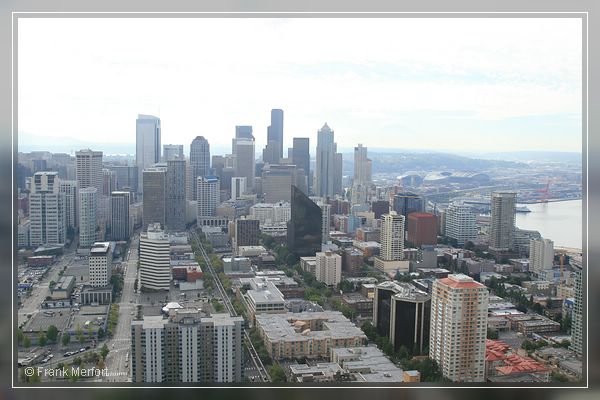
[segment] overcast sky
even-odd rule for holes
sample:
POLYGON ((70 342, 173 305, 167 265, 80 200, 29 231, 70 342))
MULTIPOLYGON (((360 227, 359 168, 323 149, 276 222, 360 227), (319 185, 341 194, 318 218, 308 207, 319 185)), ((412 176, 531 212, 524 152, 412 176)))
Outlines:
POLYGON ((236 125, 253 125, 258 150, 264 146, 271 108, 284 109, 284 148, 291 146, 292 137, 311 137, 311 149, 316 145, 316 131, 326 122, 334 131, 338 146, 345 148, 361 143, 371 148, 412 148, 463 151, 555 150, 562 151, 581 151, 582 77, 581 21, 577 19, 413 19, 409 18, 349 19, 240 19, 212 18, 166 19, 28 19, 18 20, 18 124, 21 141, 42 143, 55 137, 70 137, 89 142, 134 143, 137 113, 159 115, 162 125, 162 143, 184 144, 186 154, 195 135, 204 135, 214 147, 229 148, 236 125))

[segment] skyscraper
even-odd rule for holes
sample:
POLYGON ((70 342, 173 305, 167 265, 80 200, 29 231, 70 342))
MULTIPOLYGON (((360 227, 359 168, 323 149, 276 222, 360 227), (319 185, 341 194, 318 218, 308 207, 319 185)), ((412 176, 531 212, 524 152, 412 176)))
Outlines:
POLYGON ((337 165, 341 162, 341 154, 337 157, 337 146, 334 140, 334 133, 325 122, 323 127, 318 132, 315 177, 316 175, 316 183, 315 194, 321 198, 332 197, 336 192, 336 188, 341 187, 341 165, 337 165))
POLYGON ((341 281, 342 261, 342 257, 338 254, 328 251, 326 252, 316 252, 316 259, 315 276, 318 281, 330 286, 337 286, 341 281))
POLYGON ((402 345, 415 354, 422 354, 429 344, 431 308, 431 296, 408 283, 387 281, 379 284, 375 287, 373 303, 373 324, 381 336, 386 336, 397 351, 402 345))
POLYGON ((476 219, 477 215, 471 207, 459 202, 456 202, 449 205, 445 212, 445 235, 456 240, 457 240, 458 245, 462 246, 469 241, 473 241, 477 235, 476 219))
POLYGON ((198 226, 202 225, 201 220, 205 217, 212 217, 216 215, 216 208, 220 202, 220 182, 218 178, 214 176, 209 176, 203 177, 201 176, 197 178, 197 214, 198 226))
POLYGON ((136 123, 136 164, 138 172, 138 193, 143 193, 143 170, 149 167, 160 161, 161 151, 161 129, 160 118, 153 116, 139 114, 136 123))
POLYGON ((381 246, 380 255, 382 260, 389 261, 397 261, 403 259, 404 243, 404 228, 405 220, 404 216, 394 213, 382 215, 381 240, 381 246))
POLYGON ((259 224, 260 222, 258 219, 241 217, 235 220, 234 231, 234 245, 237 253, 237 248, 240 246, 256 246, 259 244, 260 232, 259 224))
POLYGON ((296 169, 295 165, 269 165, 263 170, 262 179, 262 188, 264 195, 264 201, 268 203, 275 203, 281 201, 289 202, 291 199, 291 186, 294 185, 304 192, 306 192, 305 179, 304 174, 296 169))
POLYGON ((76 178, 79 188, 82 189, 89 187, 95 187, 100 195, 103 189, 103 182, 102 159, 103 153, 100 151, 93 151, 89 149, 86 149, 76 152, 76 178))
POLYGON ((269 162, 275 164, 279 164, 279 160, 283 157, 283 110, 279 109, 271 109, 271 124, 267 130, 267 143, 274 143, 275 145, 276 152, 274 153, 274 157, 273 161, 269 161, 265 160, 265 162, 269 162))
POLYGON ((165 220, 166 224, 166 229, 172 231, 181 231, 185 230, 186 224, 186 161, 182 158, 173 158, 167 161, 166 186, 165 220))
POLYGON ((552 270, 554 263, 554 244, 552 240, 548 239, 542 239, 538 240, 530 240, 530 257, 529 271, 539 275, 541 271, 548 270, 552 270))
POLYGON ((255 141, 252 132, 252 126, 236 126, 236 136, 232 142, 232 150, 234 158, 234 176, 246 177, 246 184, 249 191, 254 191, 255 165, 255 141))
POLYGON ((166 178, 167 168, 161 167, 149 167, 143 171, 143 211, 142 215, 143 221, 143 229, 147 228, 150 223, 159 223, 161 227, 165 227, 166 193, 166 178))
POLYGON ((77 230, 78 225, 77 216, 78 210, 77 206, 78 192, 78 186, 77 181, 65 180, 60 180, 59 189, 60 192, 65 194, 65 207, 66 225, 67 229, 77 230))
POLYGON ((307 189, 306 193, 311 194, 312 180, 310 168, 310 145, 309 138, 293 138, 293 147, 291 156, 292 162, 298 169, 302 169, 306 178, 306 185, 307 189))
POLYGON ((117 178, 115 170, 104 168, 102 170, 102 191, 101 196, 110 196, 111 192, 117 190, 117 178))
POLYGON ((190 162, 191 180, 192 184, 191 188, 192 200, 197 200, 197 178, 207 176, 209 175, 210 163, 210 146, 207 140, 202 136, 197 136, 192 142, 190 146, 190 162))
POLYGON ((456 274, 434 281, 432 292, 431 309, 430 349, 429 356, 437 362, 444 377, 456 382, 484 382, 488 305, 489 292, 485 286, 462 274, 456 274))
POLYGON ((497 255, 512 251, 514 244, 516 194, 513 192, 493 192, 491 198, 491 215, 489 241, 489 250, 497 255))
POLYGON ((161 229, 159 223, 151 223, 148 227, 146 232, 140 234, 139 254, 140 272, 140 282, 142 287, 155 290, 169 290, 171 278, 170 259, 170 247, 168 238, 161 229))
POLYGON ((37 246, 46 244, 55 245, 65 244, 66 228, 65 194, 60 192, 60 182, 57 172, 36 172, 33 177, 29 199, 30 241, 30 246, 37 246))
POLYGON ((112 253, 109 242, 97 242, 92 245, 88 259, 89 275, 89 282, 92 287, 105 287, 110 283, 112 274, 112 253))
POLYGON ((130 228, 131 224, 129 211, 130 201, 130 192, 124 191, 115 191, 111 193, 111 239, 117 241, 125 241, 129 239, 131 233, 130 228))
MULTIPOLYGON (((415 212, 424 212, 425 210, 423 197, 420 196, 414 193, 406 192, 396 194, 393 199, 392 209, 405 217, 405 221, 408 218, 408 214, 415 212)), ((406 231, 407 226, 405 226, 406 231)))
POLYGON ((197 309, 183 309, 173 313, 167 320, 159 316, 145 316, 143 320, 132 321, 131 329, 132 382, 171 382, 175 383, 196 382, 222 383, 243 381, 243 333, 244 319, 240 317, 232 317, 227 314, 214 314, 210 316, 203 316, 197 309))
POLYGON ((360 143, 358 146, 354 148, 354 184, 370 185, 371 181, 371 160, 367 156, 367 148, 362 146, 360 143))
POLYGON ((572 316, 571 334, 572 338, 571 343, 571 349, 576 353, 577 357, 582 357, 584 348, 583 335, 584 328, 583 309, 584 288, 583 287, 583 267, 580 258, 576 260, 573 256, 570 262, 574 272, 574 302, 572 316))
POLYGON ((299 257, 308 256, 314 256, 317 252, 321 251, 322 243, 322 209, 300 190, 296 186, 292 186, 291 201, 291 218, 287 225, 287 240, 289 250, 299 257))
POLYGON ((97 226, 98 190, 94 187, 87 187, 79 190, 78 207, 79 205, 79 247, 85 248, 89 248, 97 241, 97 226))
POLYGON ((163 153, 162 160, 163 162, 167 162, 171 160, 176 159, 184 160, 183 145, 169 144, 164 144, 163 147, 163 153))

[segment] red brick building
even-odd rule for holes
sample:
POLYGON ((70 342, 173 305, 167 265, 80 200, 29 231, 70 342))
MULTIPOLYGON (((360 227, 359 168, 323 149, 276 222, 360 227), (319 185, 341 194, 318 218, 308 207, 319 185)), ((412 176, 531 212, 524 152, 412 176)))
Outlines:
POLYGON ((417 212, 408 214, 408 241, 412 243, 417 247, 424 245, 433 245, 437 244, 437 219, 435 215, 429 213, 417 212))

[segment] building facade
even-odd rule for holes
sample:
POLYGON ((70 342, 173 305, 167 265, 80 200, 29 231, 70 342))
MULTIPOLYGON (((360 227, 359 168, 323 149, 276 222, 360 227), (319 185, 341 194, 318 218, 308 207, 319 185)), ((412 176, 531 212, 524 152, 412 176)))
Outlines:
POLYGON ((153 223, 148 226, 147 232, 141 233, 140 238, 139 263, 140 261, 140 283, 142 287, 155 290, 169 290, 171 278, 170 257, 170 247, 168 238, 158 223, 153 223))
POLYGON ((128 241, 131 234, 131 220, 129 211, 130 203, 130 192, 124 191, 115 191, 111 193, 111 239, 117 241, 128 241))
POLYGON ((184 231, 186 227, 186 160, 176 158, 167 161, 166 184, 165 221, 166 229, 172 231, 184 231))
POLYGON ((445 235, 456 240, 461 246, 470 241, 474 241, 477 235, 476 219, 477 215, 470 206, 459 203, 452 203, 445 211, 444 215, 445 225, 445 235))
POLYGON ((444 377, 456 382, 484 382, 485 376, 485 359, 489 292, 487 288, 466 275, 459 274, 450 275, 446 278, 436 280, 433 284, 431 306, 431 320, 429 356, 437 362, 444 377))
POLYGON ((207 140, 202 136, 197 136, 192 142, 190 146, 190 172, 191 174, 190 179, 192 184, 191 187, 192 200, 197 200, 197 182, 198 177, 204 177, 210 175, 210 146, 207 140))
POLYGON ((299 257, 308 256, 314 256, 317 252, 321 251, 322 239, 322 209, 300 190, 296 187, 292 185, 291 212, 291 217, 287 227, 287 237, 288 249, 299 257))
POLYGON ((112 272, 112 252, 109 242, 97 242, 92 245, 88 259, 89 273, 89 282, 91 287, 103 287, 108 286, 111 280, 112 272))
POLYGON ((320 252, 316 253, 316 261, 315 276, 318 281, 323 283, 328 286, 337 286, 341 281, 342 261, 342 257, 338 254, 328 251, 326 252, 320 252))
POLYGON ((489 240, 489 250, 496 253, 511 252, 514 248, 515 220, 516 193, 512 192, 493 192, 491 198, 491 214, 489 240))
POLYGON ((382 260, 389 261, 397 261, 403 259, 404 243, 404 229, 405 217, 402 215, 394 213, 382 215, 381 240, 381 247, 380 256, 382 260))
POLYGON ((547 271, 552 270, 554 263, 554 242, 549 239, 542 239, 538 240, 530 240, 530 257, 529 270, 535 274, 539 275, 543 271, 547 271))
POLYGON ((87 187, 79 190, 78 207, 79 205, 79 247, 85 248, 89 248, 97 241, 97 228, 98 190, 94 187, 87 187))
POLYGON ((137 188, 138 193, 143 193, 143 171, 156 163, 160 162, 161 154, 161 127, 160 118, 153 116, 139 114, 136 123, 136 164, 138 173, 137 188))
POLYGON ((200 176, 197 179, 197 216, 198 224, 201 225, 201 219, 213 217, 216 215, 216 209, 220 202, 220 180, 214 176, 208 176, 204 177, 200 176))
POLYGON ((146 229, 150 223, 159 223, 164 229, 166 220, 166 184, 167 168, 160 166, 158 167, 152 167, 148 168, 143 171, 143 212, 142 216, 143 220, 143 228, 146 229))
POLYGON ((32 180, 31 191, 29 195, 29 244, 33 247, 46 244, 55 245, 64 244, 66 239, 66 219, 65 194, 60 192, 60 180, 57 172, 36 172, 32 180))

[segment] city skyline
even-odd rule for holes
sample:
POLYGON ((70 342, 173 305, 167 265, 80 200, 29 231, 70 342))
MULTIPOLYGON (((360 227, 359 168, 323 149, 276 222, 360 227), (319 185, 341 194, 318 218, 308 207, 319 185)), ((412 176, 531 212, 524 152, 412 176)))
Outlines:
POLYGON ((581 151, 581 54, 580 21, 565 19, 436 19, 375 19, 275 19, 210 19, 105 20, 87 19, 27 20, 19 22, 19 141, 43 145, 44 138, 70 137, 93 142, 97 137, 114 143, 135 144, 132 116, 143 113, 159 116, 165 130, 163 143, 188 144, 193 137, 203 134, 215 149, 226 147, 236 125, 253 125, 257 153, 266 145, 270 109, 279 108, 285 110, 284 150, 292 146, 292 137, 309 137, 314 148, 318 128, 326 121, 334 130, 341 149, 361 144, 374 149, 381 147, 456 151, 471 150, 475 144, 498 151, 534 149, 541 150, 581 151), (218 31, 236 28, 212 43, 199 43, 198 51, 184 52, 190 38, 203 37, 204 30, 218 31), (169 35, 149 31, 150 24, 168 27, 169 35), (421 40, 410 42, 386 38, 414 36, 417 32, 421 40), (69 110, 69 118, 49 106, 50 102, 62 110, 69 110), (82 33, 76 37, 64 36, 74 29, 82 33), (105 23, 112 28, 90 33, 105 23), (97 127, 86 121, 103 119, 97 127), (300 45, 311 48, 310 52, 300 51, 300 45), (61 62, 41 62, 40 57, 61 62), (503 29, 504 23, 511 26, 510 33, 503 29), (269 50, 279 48, 277 58, 269 50), (371 142, 363 138, 377 133, 371 142))

